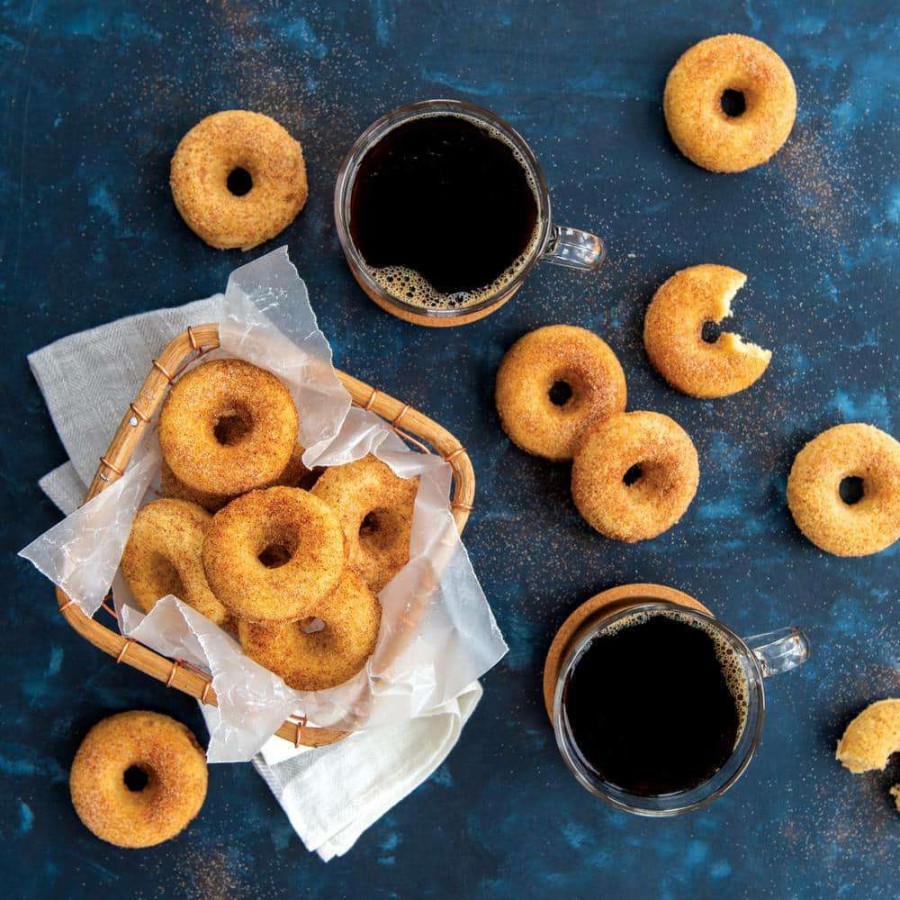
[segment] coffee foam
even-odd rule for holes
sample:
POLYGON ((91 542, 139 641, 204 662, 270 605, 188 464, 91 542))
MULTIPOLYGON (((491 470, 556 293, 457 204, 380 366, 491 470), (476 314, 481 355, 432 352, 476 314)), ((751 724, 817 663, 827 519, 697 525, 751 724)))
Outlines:
MULTIPOLYGON (((524 252, 513 261, 501 275, 485 286, 473 291, 464 291, 447 294, 439 291, 423 276, 415 270, 403 266, 371 267, 364 264, 365 270, 376 284, 389 295, 409 305, 421 307, 426 310, 460 310, 477 305, 509 285, 521 272, 535 251, 542 228, 542 220, 538 215, 534 231, 524 252)), ((521 153, 504 134, 487 124, 464 114, 442 111, 434 111, 414 118, 454 117, 464 119, 503 143, 510 149, 522 168, 535 199, 536 207, 540 210, 540 198, 538 189, 527 162, 521 153)), ((378 139, 383 140, 392 128, 378 139)))
POLYGON ((749 684, 739 656, 732 645, 716 630, 714 625, 676 611, 661 610, 650 612, 639 612, 625 618, 604 630, 603 635, 611 635, 628 628, 643 624, 656 617, 664 617, 673 619, 702 631, 710 637, 714 645, 716 656, 737 709, 739 719, 736 740, 736 745, 743 733, 749 709, 749 684))

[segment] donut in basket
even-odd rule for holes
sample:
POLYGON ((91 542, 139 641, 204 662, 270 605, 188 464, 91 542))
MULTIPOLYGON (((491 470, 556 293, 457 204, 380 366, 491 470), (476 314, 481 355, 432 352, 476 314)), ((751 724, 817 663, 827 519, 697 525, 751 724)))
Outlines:
POLYGON ((376 645, 381 619, 378 593, 409 560, 411 526, 418 479, 401 479, 374 456, 327 470, 309 492, 311 473, 303 466, 298 438, 299 419, 289 392, 273 374, 243 361, 230 358, 203 363, 185 374, 173 387, 160 413, 159 437, 163 460, 161 481, 164 498, 145 505, 136 516, 122 562, 122 572, 139 606, 148 612, 161 597, 172 594, 218 624, 236 633, 246 654, 299 690, 324 690, 353 678, 365 665, 376 645))

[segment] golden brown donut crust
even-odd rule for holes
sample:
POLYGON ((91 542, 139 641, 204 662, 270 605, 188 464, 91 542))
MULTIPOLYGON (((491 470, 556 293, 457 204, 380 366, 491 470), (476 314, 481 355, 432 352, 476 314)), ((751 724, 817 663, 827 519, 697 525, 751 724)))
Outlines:
POLYGON ((258 663, 278 675, 293 689, 309 691, 324 690, 346 682, 360 671, 375 649, 381 618, 381 605, 373 592, 356 572, 348 568, 334 593, 317 607, 315 618, 324 623, 324 629, 309 633, 303 629, 310 627, 310 620, 271 625, 264 625, 240 621, 238 635, 244 652, 258 663))
POLYGON ((172 387, 160 414, 158 434, 163 458, 177 479, 184 485, 203 494, 237 495, 275 482, 283 473, 296 449, 299 419, 290 393, 277 377, 265 370, 238 359, 221 359, 205 363, 185 373, 172 387))
MULTIPOLYGON (((216 512, 234 499, 236 495, 224 495, 194 490, 178 480, 164 459, 161 466, 161 490, 164 497, 189 501, 202 507, 212 513, 216 512)), ((301 487, 307 489, 313 484, 313 474, 302 462, 303 447, 297 444, 287 465, 281 475, 271 484, 262 485, 261 487, 281 485, 291 487, 301 487)))
POLYGON ((246 494, 231 502, 214 516, 203 545, 203 564, 210 584, 215 594, 236 617, 255 622, 283 622, 313 616, 323 601, 333 593, 344 571, 346 562, 345 542, 339 519, 328 504, 304 490, 280 486, 246 494), (279 566, 269 567, 265 562, 267 553, 282 555, 279 566))
POLYGON ((291 223, 306 203, 308 190, 305 165, 300 144, 277 122, 262 114, 240 110, 229 110, 210 115, 192 128, 179 143, 171 163, 170 184, 176 207, 186 223, 196 234, 213 247, 250 249, 274 237, 291 223), (252 189, 241 197, 228 189, 228 177, 236 169, 245 169, 252 178, 252 189))
POLYGON ((652 364, 670 385, 687 394, 701 398, 724 397, 746 389, 764 374, 771 359, 771 352, 743 341, 738 334, 722 332, 714 343, 708 343, 701 337, 705 322, 719 323, 731 314, 732 299, 747 280, 744 274, 728 266, 704 264, 687 268, 676 273, 659 288, 646 312, 644 328, 645 347, 652 364))
POLYGON ((104 719, 92 728, 77 751, 70 773, 70 793, 76 812, 83 823, 98 838, 123 848, 139 848, 153 846, 176 836, 197 816, 205 800, 208 776, 204 753, 188 728, 167 716, 152 712, 130 711, 104 719), (132 791, 125 785, 124 774, 131 767, 141 768, 149 779, 141 791, 132 791))
POLYGON ((370 454, 360 460, 345 465, 330 467, 318 478, 311 492, 330 506, 340 519, 349 551, 349 565, 357 570, 372 590, 378 592, 409 562, 412 519, 419 478, 404 479, 394 474, 390 467, 370 454))
POLYGON ((663 105, 668 128, 674 142, 682 153, 699 166, 715 172, 739 172, 765 163, 779 150, 789 136, 795 120, 797 102, 795 85, 789 69, 778 55, 764 43, 746 36, 727 34, 708 38, 691 47, 680 58, 669 74, 665 87, 663 105), (721 105, 722 95, 730 89, 744 95, 745 111, 735 118, 727 115, 721 105))
POLYGON ((578 510, 588 523, 605 536, 621 541, 632 542, 656 537, 679 521, 695 496, 699 481, 699 464, 696 450, 690 437, 673 419, 655 412, 639 411, 619 414, 603 421, 595 422, 585 433, 576 451, 572 472, 572 495, 578 510), (640 466, 642 474, 633 484, 626 484, 623 477, 635 465, 640 466))
POLYGON ((526 452, 556 461, 572 459, 578 438, 591 421, 606 418, 625 409, 627 394, 624 373, 615 354, 601 338, 586 329, 565 325, 554 325, 540 328, 523 336, 508 350, 501 363, 496 380, 495 400, 503 429, 514 443, 526 452), (572 394, 563 405, 556 405, 550 398, 551 389, 559 382, 567 383, 572 394))
POLYGON ((197 504, 175 499, 160 499, 147 504, 137 512, 121 561, 122 573, 137 603, 145 612, 149 612, 162 597, 172 594, 218 625, 229 626, 227 611, 209 586, 202 563, 202 546, 212 517, 197 504))
POLYGON ((795 459, 787 483, 787 501, 796 524, 807 538, 822 550, 840 556, 861 556, 877 553, 887 548, 900 538, 900 442, 874 426, 860 423, 838 425, 820 434, 804 446, 795 459), (861 478, 864 493, 860 501, 851 505, 842 501, 839 490, 842 480, 849 477, 861 478))
POLYGON ((888 764, 889 759, 892 754, 900 751, 900 698, 889 698, 871 704, 852 720, 837 745, 836 759, 854 774, 875 770, 883 770, 888 764))

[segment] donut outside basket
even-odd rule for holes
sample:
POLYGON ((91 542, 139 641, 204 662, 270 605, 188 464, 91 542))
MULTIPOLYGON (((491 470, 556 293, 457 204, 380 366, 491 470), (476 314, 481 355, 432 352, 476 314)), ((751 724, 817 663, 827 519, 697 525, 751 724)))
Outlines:
MULTIPOLYGON (((171 341, 156 359, 136 398, 129 406, 95 474, 84 500, 89 501, 122 476, 155 413, 160 409, 169 387, 189 364, 219 346, 219 331, 217 323, 191 327, 171 341)), ((463 446, 451 433, 415 409, 341 371, 337 371, 338 378, 351 397, 354 405, 370 411, 383 418, 406 443, 419 452, 436 452, 452 467, 453 493, 450 506, 458 531, 461 535, 473 506, 475 482, 472 464, 463 446)), ((210 675, 183 660, 168 658, 90 617, 58 586, 56 596, 59 610, 70 625, 91 643, 116 659, 208 705, 217 705, 210 675)), ((279 727, 276 735, 298 746, 324 746, 346 737, 346 732, 309 726, 302 717, 292 716, 279 727)), ((410 610, 404 618, 408 639, 418 623, 422 608, 410 610)), ((102 608, 115 618, 107 597, 102 608)), ((402 635, 393 652, 398 652, 404 643, 402 635)))

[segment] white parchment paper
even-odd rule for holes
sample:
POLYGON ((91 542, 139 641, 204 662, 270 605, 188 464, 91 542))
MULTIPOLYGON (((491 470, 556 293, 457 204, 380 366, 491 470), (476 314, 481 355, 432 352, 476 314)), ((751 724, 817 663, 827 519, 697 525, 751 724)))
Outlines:
POLYGON ((221 355, 240 357, 272 371, 288 385, 300 414, 300 438, 307 467, 342 465, 372 453, 389 465, 400 478, 420 477, 413 518, 410 562, 378 595, 384 609, 378 643, 364 670, 344 685, 318 693, 292 691, 280 678, 244 656, 236 640, 175 597, 164 597, 147 616, 136 607, 117 567, 139 505, 156 498, 161 463, 154 424, 122 478, 20 552, 92 616, 112 586, 122 632, 171 658, 180 658, 211 673, 221 716, 210 738, 208 757, 211 762, 249 760, 291 712, 306 715, 310 725, 358 730, 420 716, 451 699, 500 660, 507 649, 458 534, 449 507, 451 469, 440 457, 411 450, 381 418, 355 407, 334 372, 330 348, 317 323, 304 285, 283 247, 233 272, 226 287, 220 331, 221 355))

